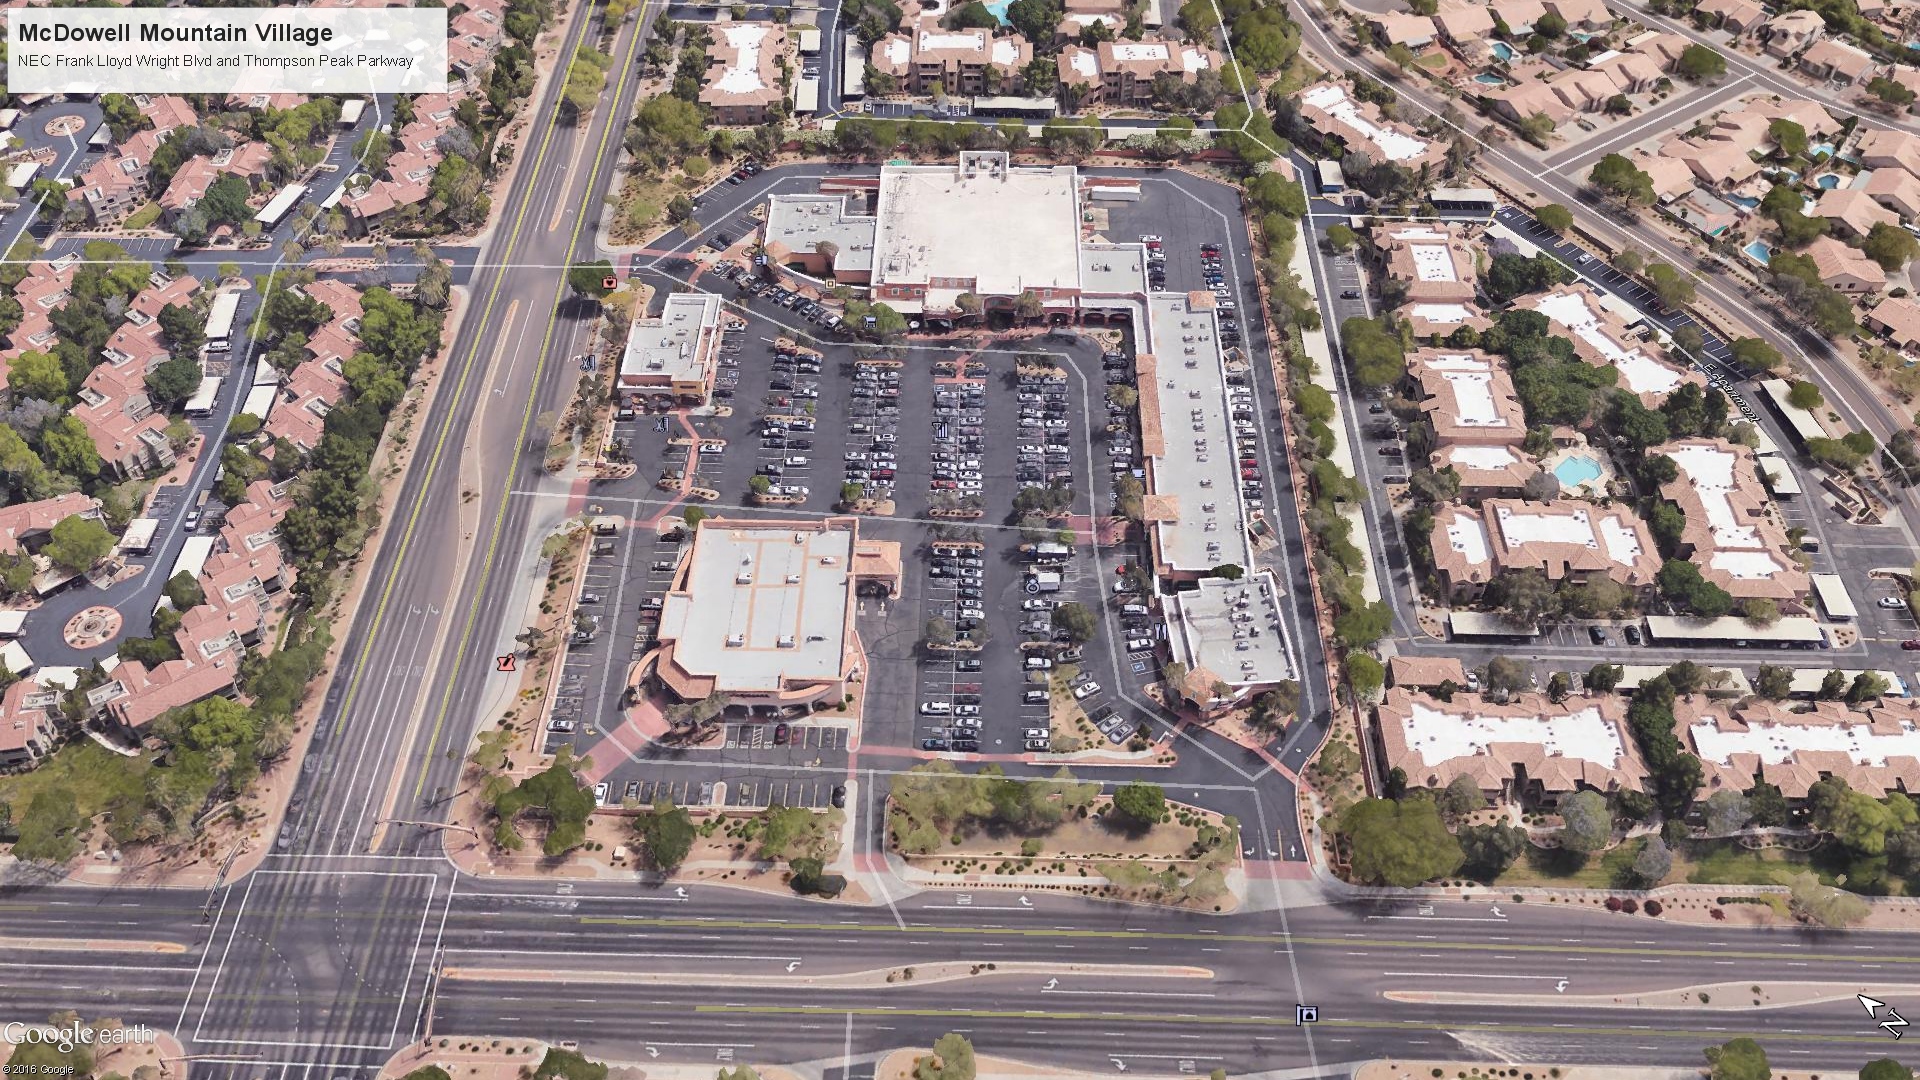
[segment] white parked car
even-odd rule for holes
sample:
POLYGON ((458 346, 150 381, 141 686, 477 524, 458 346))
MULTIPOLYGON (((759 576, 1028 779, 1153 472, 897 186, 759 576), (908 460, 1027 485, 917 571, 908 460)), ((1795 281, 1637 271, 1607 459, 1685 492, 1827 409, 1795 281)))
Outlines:
POLYGON ((1090 680, 1073 689, 1073 694, 1076 699, 1082 700, 1100 691, 1102 687, 1096 682, 1090 680))
POLYGON ((1899 597, 1889 596, 1879 598, 1877 602, 1879 607, 1887 609, 1903 609, 1908 606, 1907 601, 1899 597))

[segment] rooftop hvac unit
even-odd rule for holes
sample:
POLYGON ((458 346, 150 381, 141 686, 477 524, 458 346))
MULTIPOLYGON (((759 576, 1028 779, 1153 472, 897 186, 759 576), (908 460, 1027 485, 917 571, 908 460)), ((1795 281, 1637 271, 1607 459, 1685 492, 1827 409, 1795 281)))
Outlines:
POLYGON ((743 647, 745 643, 744 634, 735 633, 728 636, 726 640, 726 646, 732 648, 743 647))
POLYGON ((777 642, 778 647, 784 649, 790 649, 796 647, 796 640, 794 636, 790 635, 784 635, 779 638, 777 642))
POLYGON ((786 583, 790 585, 796 585, 800 583, 801 579, 801 575, 797 573, 791 573, 786 576, 786 583))

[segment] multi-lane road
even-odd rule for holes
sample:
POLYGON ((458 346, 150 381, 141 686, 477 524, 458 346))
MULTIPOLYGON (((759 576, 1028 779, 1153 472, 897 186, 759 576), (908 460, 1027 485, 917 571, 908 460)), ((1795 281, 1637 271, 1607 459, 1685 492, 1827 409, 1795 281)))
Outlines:
MULTIPOLYGON (((1920 989, 1920 936, 1728 929, 1487 898, 1471 902, 1302 902, 1244 915, 1177 914, 1011 890, 923 894, 864 909, 799 904, 744 890, 581 885, 572 889, 449 878, 443 864, 386 859, 337 862, 342 871, 305 878, 306 903, 237 913, 246 889, 204 924, 197 898, 174 892, 61 893, 0 902, 15 938, 74 933, 180 943, 183 953, 122 952, 85 967, 58 953, 12 949, 0 980, 0 1014, 22 1017, 61 1007, 178 1029, 206 1074, 223 1076, 352 1075, 423 1032, 544 1037, 618 1060, 807 1062, 831 1070, 958 1029, 995 1054, 1100 1071, 1180 1072, 1182 1060, 1242 1073, 1301 1069, 1293 1075, 1340 1075, 1349 1062, 1385 1056, 1684 1066, 1698 1062, 1700 1047, 1745 1033, 1762 1039, 1780 1063, 1847 1070, 1891 1047, 1851 998, 1860 990, 1897 1004, 1920 989), (1832 1001, 1752 1008, 1754 996, 1778 1000, 1790 983, 1829 986, 1832 1001), (297 953, 339 962, 342 984, 309 982, 291 972, 297 953), (1635 1000, 1656 990, 1706 986, 1711 1002, 1634 1008, 1635 1000), (381 905, 352 875, 377 874, 381 905), (1317 1007, 1316 1024, 1296 1025, 1296 1005, 1317 1007)), ((254 875, 254 903, 275 886, 254 875)))
MULTIPOLYGON (((584 502, 544 478, 526 447, 533 417, 564 396, 589 313, 567 301, 561 268, 588 254, 635 89, 633 57, 656 10, 649 6, 614 37, 616 83, 589 118, 560 121, 557 80, 537 109, 495 229, 469 280, 468 312, 442 370, 412 468, 382 534, 280 848, 255 872, 204 895, 171 890, 21 887, 1 899, 7 946, 0 961, 0 1015, 31 1018, 64 1007, 172 1029, 198 1057, 193 1074, 253 1078, 358 1076, 427 1031, 572 1039, 589 1053, 626 1060, 812 1062, 821 1074, 866 1075, 878 1052, 959 1029, 992 1053, 1101 1071, 1338 1074, 1350 1061, 1387 1056, 1694 1065, 1702 1044, 1753 1033, 1790 1065, 1853 1069, 1887 1044, 1849 996, 1857 988, 1898 1004, 1920 962, 1920 936, 1701 927, 1539 903, 1328 900, 1317 882, 1281 879, 1253 852, 1242 912, 1191 915, 1015 889, 914 893, 887 867, 870 812, 859 815, 855 860, 877 904, 828 906, 742 889, 632 881, 564 885, 462 876, 441 855, 442 834, 384 821, 438 817, 456 789, 472 716, 488 701, 491 659, 510 638, 530 580, 522 540, 584 502), (1843 983, 1842 1001, 1757 1012, 1722 990, 1712 1007, 1626 1011, 1596 1000, 1700 983, 1769 984, 1776 980, 1843 983), (50 944, 78 939, 113 945, 81 962, 50 944), (1297 1025, 1296 1005, 1317 1006, 1317 1023, 1297 1025)), ((1250 789, 1290 794, 1279 775, 1246 761, 1250 789)), ((564 56, 593 28, 590 13, 565 29, 564 56)))

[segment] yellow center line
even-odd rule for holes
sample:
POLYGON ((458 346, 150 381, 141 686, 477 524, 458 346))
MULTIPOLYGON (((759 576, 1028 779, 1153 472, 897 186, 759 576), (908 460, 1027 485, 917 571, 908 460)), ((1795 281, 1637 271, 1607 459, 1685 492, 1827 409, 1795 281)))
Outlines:
MULTIPOLYGON (((445 422, 428 457, 420 489, 409 512, 392 568, 382 589, 334 725, 333 734, 343 731, 367 668, 367 661, 383 623, 393 590, 397 585, 425 504, 433 491, 433 482, 454 424, 445 422)), ((467 385, 498 298, 520 236, 528 208, 532 205, 564 99, 563 94, 546 120, 539 146, 528 175, 526 192, 507 237, 507 241, 494 282, 474 328, 474 339, 466 354, 453 394, 455 404, 467 385)), ((558 75, 563 86, 575 60, 569 60, 567 69, 558 75)), ((592 14, 588 7, 584 16, 591 24, 592 14)))
MULTIPOLYGON (((468 648, 480 614, 482 602, 498 551, 514 481, 514 471, 511 467, 500 483, 498 507, 482 562, 480 578, 472 592, 467 618, 453 655, 431 731, 425 745, 429 752, 423 761, 412 797, 417 800, 421 796, 434 759, 431 752, 444 726, 468 648)), ((565 267, 571 266, 584 229, 577 225, 572 234, 555 285, 553 299, 514 446, 524 446, 534 418, 541 378, 545 369, 567 283, 565 267)), ((647 29, 645 20, 655 0, 646 0, 639 9, 627 50, 617 69, 623 73, 632 71, 634 58, 647 29)), ((611 134, 622 125, 618 116, 608 115, 587 176, 589 197, 593 178, 598 175, 611 134)), ((616 109, 620 95, 617 81, 607 108, 616 109)))

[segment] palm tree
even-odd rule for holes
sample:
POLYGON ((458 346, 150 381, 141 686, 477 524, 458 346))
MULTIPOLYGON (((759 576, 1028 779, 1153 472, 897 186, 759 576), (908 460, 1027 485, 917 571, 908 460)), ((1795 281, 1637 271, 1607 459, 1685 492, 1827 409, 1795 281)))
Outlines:
POLYGON ((1024 320, 1033 320, 1044 316, 1044 306, 1038 295, 1031 290, 1024 290, 1016 300, 1015 309, 1017 316, 1024 320))

